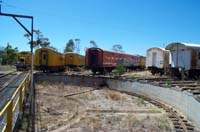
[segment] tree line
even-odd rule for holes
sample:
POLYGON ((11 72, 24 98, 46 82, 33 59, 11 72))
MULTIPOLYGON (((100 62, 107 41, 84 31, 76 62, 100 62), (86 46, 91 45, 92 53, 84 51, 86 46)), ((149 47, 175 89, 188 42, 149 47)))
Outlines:
MULTIPOLYGON (((4 47, 0 47, 0 64, 5 65, 13 65, 17 63, 17 57, 18 49, 17 47, 13 48, 10 43, 7 43, 7 46, 3 48, 4 47)), ((53 47, 55 46, 50 45, 50 42, 48 38, 46 37, 44 37, 43 33, 39 30, 33 30, 35 37, 32 43, 33 43, 33 47, 34 49, 47 47, 52 49, 56 51, 57 51, 57 48, 53 47)), ((78 53, 80 52, 80 39, 76 38, 77 39, 69 39, 68 42, 67 42, 63 52, 65 53, 69 52, 73 52, 78 53)), ((123 52, 121 44, 115 44, 112 46, 112 50, 118 52, 123 52)), ((93 40, 90 40, 89 42, 90 46, 89 47, 85 47, 85 51, 88 48, 98 48, 98 47, 97 43, 93 40)), ((30 46, 31 42, 30 35, 28 34, 24 34, 24 37, 28 39, 28 43, 30 46)))
MULTIPOLYGON (((80 49, 80 39, 73 39, 75 40, 71 39, 66 43, 66 45, 64 51, 64 53, 69 52, 74 52, 79 53, 80 49)), ((118 52, 124 52, 121 44, 115 44, 112 46, 112 50, 118 52)), ((90 45, 89 48, 98 48, 98 47, 97 43, 93 40, 91 40, 89 41, 90 45)), ((85 47, 85 51, 87 48, 89 47, 85 47)))
POLYGON ((0 52, 0 64, 5 65, 12 65, 16 64, 17 60, 18 47, 17 49, 17 47, 13 48, 12 47, 8 42, 7 45, 5 48, 1 47, 0 52))

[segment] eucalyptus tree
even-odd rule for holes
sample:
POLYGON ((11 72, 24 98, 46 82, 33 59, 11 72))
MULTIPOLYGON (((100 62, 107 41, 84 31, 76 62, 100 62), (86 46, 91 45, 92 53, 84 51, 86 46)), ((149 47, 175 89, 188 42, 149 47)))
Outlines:
POLYGON ((97 48, 98 46, 94 40, 90 40, 90 47, 93 48, 97 48))
POLYGON ((64 53, 69 52, 74 52, 75 48, 75 44, 73 40, 74 39, 70 39, 66 44, 64 51, 64 53))
POLYGON ((123 49, 122 45, 118 44, 114 44, 116 45, 113 45, 112 50, 118 52, 123 52, 123 50, 121 49, 123 49))

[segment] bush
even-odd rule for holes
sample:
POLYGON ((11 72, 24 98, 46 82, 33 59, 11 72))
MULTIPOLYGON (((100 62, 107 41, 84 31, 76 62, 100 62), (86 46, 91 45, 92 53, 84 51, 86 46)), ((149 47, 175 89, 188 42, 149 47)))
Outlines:
POLYGON ((117 75, 122 75, 126 70, 127 69, 123 66, 121 65, 119 65, 114 69, 115 73, 119 74, 117 75))

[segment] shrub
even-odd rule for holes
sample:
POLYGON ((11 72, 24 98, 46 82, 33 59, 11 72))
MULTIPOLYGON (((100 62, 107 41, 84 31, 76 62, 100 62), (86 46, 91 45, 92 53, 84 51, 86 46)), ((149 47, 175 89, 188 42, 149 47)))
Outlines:
POLYGON ((127 69, 123 66, 121 65, 119 65, 114 69, 115 73, 119 74, 117 75, 122 75, 126 70, 127 69))

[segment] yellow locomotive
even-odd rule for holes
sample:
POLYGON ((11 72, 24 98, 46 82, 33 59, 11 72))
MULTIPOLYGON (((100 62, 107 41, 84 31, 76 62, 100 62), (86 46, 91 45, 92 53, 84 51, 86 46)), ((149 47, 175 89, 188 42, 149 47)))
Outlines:
POLYGON ((54 49, 48 48, 40 48, 35 51, 34 62, 34 66, 36 70, 40 70, 44 72, 50 72, 65 71, 65 61, 64 56, 63 54, 53 50, 54 49))
POLYGON ((17 55, 17 62, 16 67, 17 71, 25 70, 29 70, 31 66, 31 60, 32 56, 31 58, 31 53, 27 51, 21 51, 23 52, 19 52, 17 55))

